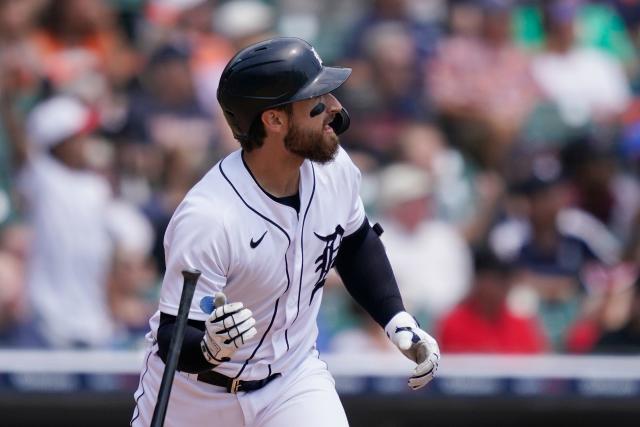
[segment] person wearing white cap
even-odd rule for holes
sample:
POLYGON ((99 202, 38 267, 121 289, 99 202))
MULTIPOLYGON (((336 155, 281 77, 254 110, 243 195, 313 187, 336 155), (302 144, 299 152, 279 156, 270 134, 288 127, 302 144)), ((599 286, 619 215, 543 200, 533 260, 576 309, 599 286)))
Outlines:
POLYGON ((230 40, 239 49, 274 36, 276 21, 276 15, 273 7, 259 0, 237 0, 232 2, 228 2, 220 5, 216 10, 213 21, 214 27, 219 33, 230 40))
POLYGON ((435 219, 430 211, 430 202, 434 189, 430 176, 423 170, 408 164, 398 163, 384 169, 380 174, 378 205, 384 220, 385 233, 381 237, 396 275, 401 293, 405 296, 408 309, 428 328, 432 322, 456 304, 465 294, 470 284, 472 263, 470 250, 462 236, 451 224, 435 219))
POLYGON ((24 160, 19 177, 19 190, 27 202, 26 214, 34 230, 34 237, 27 269, 27 285, 31 322, 26 328, 21 344, 26 345, 64 348, 98 346, 105 345, 111 340, 114 329, 106 301, 106 278, 110 267, 112 246, 107 227, 106 213, 112 199, 109 183, 104 177, 90 170, 87 155, 90 141, 87 137, 98 125, 96 116, 80 102, 70 97, 57 96, 38 104, 26 119, 26 140, 18 141, 17 148, 24 160))

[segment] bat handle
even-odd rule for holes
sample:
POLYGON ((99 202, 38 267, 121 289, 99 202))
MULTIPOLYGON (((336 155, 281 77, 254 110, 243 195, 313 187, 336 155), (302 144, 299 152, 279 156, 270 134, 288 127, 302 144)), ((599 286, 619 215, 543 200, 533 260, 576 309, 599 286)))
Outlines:
POLYGON ((183 279, 183 287, 173 335, 170 342, 169 352, 166 363, 151 424, 152 427, 163 427, 172 386, 184 337, 184 333, 188 318, 190 308, 197 282, 202 272, 195 269, 186 269, 182 271, 183 279))

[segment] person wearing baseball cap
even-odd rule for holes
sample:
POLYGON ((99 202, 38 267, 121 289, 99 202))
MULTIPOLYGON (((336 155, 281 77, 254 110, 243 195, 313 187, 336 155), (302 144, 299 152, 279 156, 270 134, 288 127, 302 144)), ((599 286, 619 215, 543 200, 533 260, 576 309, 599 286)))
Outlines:
POLYGON ((86 167, 86 154, 87 136, 95 130, 99 123, 98 114, 74 98, 63 96, 57 96, 43 102, 35 107, 28 117, 26 127, 31 150, 35 152, 47 151, 55 158, 70 168, 79 169, 86 167))
POLYGON ((108 232, 107 211, 113 200, 109 183, 106 178, 91 169, 88 155, 91 139, 87 137, 98 127, 97 115, 92 110, 73 97, 55 96, 35 106, 26 119, 26 134, 24 139, 14 138, 14 144, 23 161, 18 176, 18 190, 26 202, 25 214, 35 233, 27 265, 27 290, 30 319, 19 334, 18 345, 57 348, 98 347, 108 345, 113 338, 115 330, 108 307, 106 295, 107 276, 110 270, 112 257, 112 242, 108 232))

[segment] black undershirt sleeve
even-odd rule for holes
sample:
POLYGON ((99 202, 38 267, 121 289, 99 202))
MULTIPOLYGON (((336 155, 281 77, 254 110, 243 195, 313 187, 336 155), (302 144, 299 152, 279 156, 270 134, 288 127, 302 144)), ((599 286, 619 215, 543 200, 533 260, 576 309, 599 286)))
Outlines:
POLYGON ((342 240, 336 260, 336 268, 346 288, 350 294, 372 317, 379 324, 384 327, 393 316, 399 312, 405 310, 397 283, 383 245, 377 233, 370 226, 366 217, 364 222, 357 231, 342 240))
MULTIPOLYGON (((188 373, 199 373, 213 369, 214 365, 210 364, 203 356, 200 344, 205 332, 205 326, 204 321, 198 321, 189 319, 185 331, 184 339, 178 363, 177 370, 188 373)), ((157 333, 158 348, 158 354, 162 360, 166 363, 169 351, 170 342, 174 332, 175 327, 176 317, 162 312, 161 311, 160 322, 157 333)))

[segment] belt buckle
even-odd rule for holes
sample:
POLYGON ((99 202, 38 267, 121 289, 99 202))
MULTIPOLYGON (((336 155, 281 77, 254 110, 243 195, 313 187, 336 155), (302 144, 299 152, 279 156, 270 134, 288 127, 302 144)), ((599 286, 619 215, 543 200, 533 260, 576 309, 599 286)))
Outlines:
POLYGON ((231 384, 229 388, 229 392, 233 394, 237 394, 239 386, 241 385, 240 382, 241 381, 237 378, 233 378, 235 379, 232 379, 231 384))

